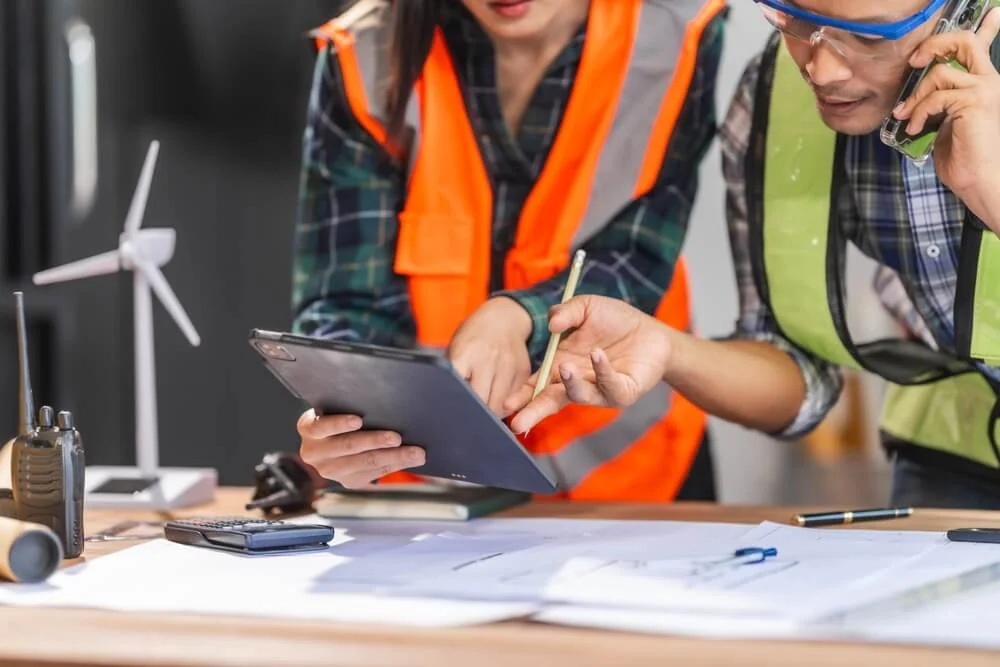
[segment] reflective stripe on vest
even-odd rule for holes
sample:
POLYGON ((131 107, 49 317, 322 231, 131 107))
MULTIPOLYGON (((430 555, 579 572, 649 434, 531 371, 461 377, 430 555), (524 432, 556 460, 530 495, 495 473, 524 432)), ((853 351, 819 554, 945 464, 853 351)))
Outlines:
MULTIPOLYGON (((830 281, 842 281, 830 252, 837 241, 836 227, 832 227, 838 135, 824 124, 815 107, 813 95, 781 40, 774 41, 766 51, 759 77, 771 77, 770 89, 757 98, 752 142, 766 141, 761 160, 749 154, 746 166, 748 197, 761 196, 762 221, 750 223, 756 277, 783 337, 829 362, 851 368, 872 370, 871 364, 891 357, 879 348, 911 349, 912 364, 920 364, 938 354, 912 341, 883 341, 859 346, 845 339, 835 320, 830 281)), ((880 428, 909 444, 947 453, 996 470, 1000 462, 987 434, 997 397, 987 382, 967 360, 951 359, 952 365, 938 380, 924 384, 890 382, 880 418, 880 428)), ((991 283, 980 281, 973 288, 978 305, 969 309, 973 331, 980 331, 980 343, 1000 336, 993 315, 981 319, 984 309, 996 309, 1000 280, 995 277, 991 283)), ((979 275, 1000 265, 1000 246, 991 232, 985 233, 977 251, 960 268, 979 275)), ((979 349, 979 357, 996 358, 1000 347, 991 343, 988 350, 979 349)))
POLYGON ((577 488, 583 483, 588 472, 622 455, 629 445, 639 440, 662 419, 671 402, 671 390, 666 384, 660 383, 615 420, 592 434, 579 439, 573 446, 561 448, 557 451, 535 457, 540 467, 556 481, 560 488, 577 488))
MULTIPOLYGON (((572 94, 548 159, 520 214, 516 237, 503 269, 505 289, 524 289, 554 276, 566 267, 573 250, 606 225, 615 212, 652 187, 692 79, 701 35, 707 23, 724 8, 724 0, 592 0, 586 40, 572 94)), ((408 157, 410 167, 405 205, 401 213, 394 270, 407 277, 420 346, 446 347, 457 327, 489 297, 493 194, 444 37, 438 28, 413 97, 420 117, 407 123, 413 135, 408 157)), ((572 497, 597 499, 672 500, 684 481, 707 422, 703 412, 665 387, 624 411, 573 406, 539 424, 521 441, 548 467, 572 497)), ((387 146, 376 67, 360 67, 360 53, 377 53, 383 30, 352 31, 335 19, 315 33, 333 45, 341 67, 351 109, 373 137, 387 146)), ((656 311, 656 317, 677 329, 690 329, 686 273, 680 260, 670 287, 656 311)))

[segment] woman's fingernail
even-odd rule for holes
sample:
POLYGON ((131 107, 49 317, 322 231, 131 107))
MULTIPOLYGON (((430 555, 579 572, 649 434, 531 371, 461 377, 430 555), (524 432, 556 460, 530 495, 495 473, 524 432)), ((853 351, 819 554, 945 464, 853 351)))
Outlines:
POLYGON ((601 352, 597 350, 591 351, 591 358, 594 363, 601 363, 603 360, 603 356, 601 352))
POLYGON ((571 379, 572 375, 569 369, 561 368, 559 372, 560 376, 562 380, 567 381, 571 379))

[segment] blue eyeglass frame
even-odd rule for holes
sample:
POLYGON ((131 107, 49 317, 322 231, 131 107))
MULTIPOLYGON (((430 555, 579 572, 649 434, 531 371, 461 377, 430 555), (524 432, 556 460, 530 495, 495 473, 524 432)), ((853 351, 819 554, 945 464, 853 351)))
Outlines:
POLYGON ((893 40, 899 39, 926 22, 932 14, 944 5, 949 0, 933 0, 923 9, 904 19, 890 23, 877 24, 847 21, 817 14, 795 7, 786 4, 780 0, 752 0, 756 4, 761 4, 785 13, 791 16, 823 26, 841 29, 850 32, 868 35, 893 40))

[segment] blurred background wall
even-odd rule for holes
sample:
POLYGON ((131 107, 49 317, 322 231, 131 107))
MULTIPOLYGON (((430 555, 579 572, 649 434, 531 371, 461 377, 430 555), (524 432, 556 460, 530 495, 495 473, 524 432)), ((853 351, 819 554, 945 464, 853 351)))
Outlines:
POLYGON ((75 411, 91 463, 125 464, 134 462, 132 291, 128 273, 45 287, 31 286, 31 275, 40 269, 115 248, 150 140, 159 139, 161 147, 144 226, 176 228, 178 246, 165 274, 202 337, 202 346, 193 349, 158 302, 154 306, 161 464, 218 467, 222 483, 249 483, 253 463, 267 450, 297 448, 294 423, 300 407, 261 365, 245 339, 251 327, 285 329, 290 324, 290 267, 301 136, 314 56, 306 31, 334 15, 339 0, 0 0, 2 151, 0 305, 3 362, 0 380, 0 432, 14 434, 17 421, 12 289, 24 288, 31 313, 36 401, 75 411), (88 90, 96 76, 96 99, 88 90))
MULTIPOLYGON (((285 329, 289 324, 290 264, 301 133, 314 54, 305 32, 335 14, 342 0, 0 0, 0 146, 4 158, 0 167, 0 435, 16 432, 15 345, 11 290, 24 288, 29 311, 36 402, 76 411, 91 463, 129 464, 134 462, 134 433, 131 281, 127 273, 48 287, 31 286, 30 277, 37 270, 115 248, 148 143, 157 138, 162 145, 144 226, 174 226, 178 235, 176 254, 164 272, 202 336, 202 346, 192 349, 161 306, 154 305, 161 464, 216 466, 223 484, 248 484, 252 466, 265 451, 297 448, 294 421, 300 407, 261 366, 245 339, 250 327, 285 329)), ((736 503, 880 502, 885 489, 886 468, 877 450, 874 425, 881 385, 867 380, 857 385, 822 430, 805 443, 781 443, 716 420, 712 423, 723 502, 736 503)), ((723 214, 723 188, 717 144, 702 167, 702 183, 685 252, 691 261, 698 328, 706 336, 727 334, 737 314, 737 301, 723 214)), ((720 119, 745 63, 762 44, 768 29, 749 0, 734 0, 718 94, 720 119)), ((875 336, 889 326, 867 292, 871 266, 855 257, 851 278, 857 329, 875 336)))

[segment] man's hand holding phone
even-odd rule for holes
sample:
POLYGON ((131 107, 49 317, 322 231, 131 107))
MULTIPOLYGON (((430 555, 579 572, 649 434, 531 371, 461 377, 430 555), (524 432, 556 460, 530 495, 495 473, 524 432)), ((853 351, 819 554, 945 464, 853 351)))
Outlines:
POLYGON ((978 216, 996 233, 1000 234, 1000 75, 990 58, 990 48, 1000 29, 1000 9, 992 9, 985 17, 977 32, 962 30, 943 32, 926 39, 912 54, 908 65, 919 70, 935 62, 952 60, 962 67, 934 65, 911 94, 892 114, 898 119, 907 122, 907 134, 916 135, 929 123, 940 119, 941 123, 934 146, 934 161, 938 177, 978 216))

